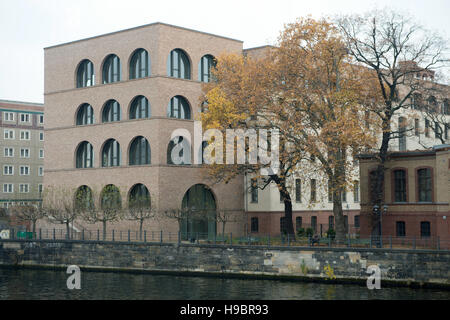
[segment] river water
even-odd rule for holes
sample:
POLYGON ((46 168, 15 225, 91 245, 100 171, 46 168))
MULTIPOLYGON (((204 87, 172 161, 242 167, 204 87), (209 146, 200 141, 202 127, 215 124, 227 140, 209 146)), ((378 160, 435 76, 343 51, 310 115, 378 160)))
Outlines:
POLYGON ((168 300, 244 300, 281 300, 288 299, 293 300, 368 299, 441 299, 450 300, 450 291, 426 289, 396 288, 383 288, 383 282, 380 290, 368 290, 365 286, 308 283, 287 281, 234 279, 141 274, 90 272, 81 272, 81 290, 68 290, 66 283, 69 275, 62 271, 19 269, 0 269, 0 299, 57 299, 61 300, 84 299, 118 299, 125 300, 129 299, 168 300))

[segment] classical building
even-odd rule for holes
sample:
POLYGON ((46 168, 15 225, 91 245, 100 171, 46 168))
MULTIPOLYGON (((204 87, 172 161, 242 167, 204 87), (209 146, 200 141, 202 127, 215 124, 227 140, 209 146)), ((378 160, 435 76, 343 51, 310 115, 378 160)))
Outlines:
POLYGON ((0 100, 0 119, 1 135, 0 139, 1 153, 0 157, 1 177, 0 207, 7 208, 13 204, 40 201, 42 189, 44 170, 44 105, 37 103, 33 103, 14 101, 0 100))
MULTIPOLYGON (((138 27, 45 48, 45 88, 46 124, 45 164, 46 172, 44 187, 66 186, 78 189, 79 193, 100 207, 112 199, 126 206, 129 200, 141 196, 148 198, 152 207, 161 210, 187 208, 195 210, 212 210, 243 213, 244 203, 242 178, 237 178, 227 184, 213 184, 208 178, 206 168, 194 164, 191 156, 184 153, 182 163, 172 161, 171 156, 175 141, 194 141, 194 119, 198 119, 202 103, 199 99, 202 91, 202 83, 210 81, 210 69, 215 57, 224 52, 242 53, 242 41, 236 40, 161 23, 154 23, 138 27), (171 136, 176 129, 178 134, 171 136)), ((181 221, 181 231, 212 235, 220 226, 214 219, 198 218, 181 221)), ((147 230, 161 230, 178 232, 179 227, 176 219, 149 219, 144 226, 147 230)), ((111 226, 116 230, 137 229, 137 222, 120 221, 111 226)), ((102 228, 99 224, 92 226, 78 220, 73 229, 102 228)), ((243 225, 228 223, 226 232, 243 232, 243 225)))
MULTIPOLYGON (((441 243, 441 247, 450 247, 450 145, 440 145, 430 150, 395 152, 389 153, 389 161, 385 164, 386 170, 384 188, 384 200, 385 206, 381 208, 375 208, 377 214, 381 214, 381 232, 384 239, 388 237, 406 237, 410 239, 415 237, 418 241, 431 239, 436 242, 439 236, 441 243)), ((373 212, 370 197, 371 172, 375 169, 377 164, 372 155, 360 155, 361 192, 361 237, 369 237, 372 231, 370 216, 373 212)))

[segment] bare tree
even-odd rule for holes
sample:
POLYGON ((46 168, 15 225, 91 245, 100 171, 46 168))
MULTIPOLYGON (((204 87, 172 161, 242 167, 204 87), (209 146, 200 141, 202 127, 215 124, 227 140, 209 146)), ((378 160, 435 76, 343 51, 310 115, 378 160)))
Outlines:
MULTIPOLYGON (((397 111, 411 107, 411 100, 416 92, 424 89, 424 78, 431 77, 433 71, 446 65, 449 60, 445 56, 447 44, 438 34, 426 30, 407 16, 388 10, 374 10, 362 15, 343 16, 337 19, 338 24, 346 42, 347 50, 354 59, 356 64, 369 68, 376 76, 378 83, 378 93, 381 102, 366 106, 369 112, 378 117, 381 131, 381 138, 376 154, 378 164, 371 189, 371 202, 373 206, 381 207, 385 176, 385 164, 388 159, 389 142, 398 136, 398 132, 392 131, 392 118, 397 111), (417 79, 420 74, 421 80, 417 79)), ((380 223, 379 216, 373 212, 371 220, 373 234, 380 234, 380 223)))
POLYGON ((143 194, 130 197, 128 204, 128 209, 125 218, 132 221, 139 221, 139 235, 141 241, 142 239, 143 225, 145 221, 153 218, 156 216, 156 212, 151 206, 150 199, 149 195, 143 194))
POLYGON ((11 207, 11 213, 17 221, 21 222, 32 223, 32 228, 34 238, 36 234, 36 225, 37 221, 45 217, 45 212, 40 202, 27 202, 24 204, 17 203, 11 207))

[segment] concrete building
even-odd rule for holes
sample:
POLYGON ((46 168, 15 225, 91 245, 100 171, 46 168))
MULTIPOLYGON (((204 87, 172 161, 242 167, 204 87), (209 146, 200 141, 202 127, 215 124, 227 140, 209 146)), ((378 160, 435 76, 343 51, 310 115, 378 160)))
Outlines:
MULTIPOLYGON (((237 178, 227 184, 212 184, 207 175, 207 170, 200 165, 192 165, 192 159, 184 159, 184 163, 176 165, 169 159, 173 146, 172 140, 193 137, 194 119, 198 119, 202 103, 199 99, 203 83, 210 80, 210 68, 214 57, 224 52, 242 53, 242 41, 227 38, 161 23, 155 23, 138 27, 45 48, 45 82, 46 130, 45 159, 46 174, 44 182, 45 187, 65 185, 93 195, 95 204, 101 206, 105 186, 115 194, 124 207, 130 198, 143 194, 150 199, 152 207, 160 209, 180 208, 228 210, 243 214, 244 203, 242 178, 237 178), (181 134, 174 138, 170 136, 177 128, 181 134)), ((219 226, 216 222, 200 218, 181 221, 181 231, 213 235, 219 226)), ((153 219, 145 224, 146 229, 178 232, 179 228, 177 221, 172 219, 153 219)), ((137 223, 122 221, 112 225, 116 230, 137 229, 137 223)), ((74 225, 76 230, 102 227, 98 225, 91 226, 79 221, 74 225)), ((243 232, 242 225, 228 224, 226 232, 243 232)))
POLYGON ((14 203, 20 202, 20 203, 40 201, 42 189, 44 170, 44 104, 4 100, 0 100, 0 120, 1 134, 0 139, 1 153, 0 158, 1 178, 0 207, 7 208, 14 203))

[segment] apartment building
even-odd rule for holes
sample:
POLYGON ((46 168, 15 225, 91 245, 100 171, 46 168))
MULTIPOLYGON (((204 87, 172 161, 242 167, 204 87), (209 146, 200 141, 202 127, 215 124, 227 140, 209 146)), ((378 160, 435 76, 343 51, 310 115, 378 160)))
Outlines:
MULTIPOLYGON (((229 210, 243 214, 244 202, 243 178, 237 178, 227 184, 213 184, 209 178, 205 167, 193 164, 192 155, 182 154, 182 162, 172 162, 171 154, 175 144, 183 140, 192 148, 194 120, 199 118, 202 104, 199 100, 202 90, 202 83, 210 81, 210 69, 215 57, 224 52, 242 53, 242 41, 161 23, 154 23, 138 27, 45 48, 45 87, 44 99, 46 108, 45 187, 66 186, 77 189, 76 193, 99 206, 108 201, 117 201, 125 208, 129 200, 139 196, 146 197, 153 207, 159 210, 189 208, 196 210, 210 210, 213 215, 219 210, 229 210), (178 134, 171 136, 176 129, 178 134)), ((145 228, 155 230, 194 232, 210 236, 216 232, 218 224, 214 219, 198 218, 189 220, 153 219, 145 223, 145 228)), ((122 220, 111 227, 117 230, 137 229, 136 223, 122 220)), ((228 224, 226 232, 243 232, 242 225, 228 224)), ((101 225, 88 225, 79 220, 78 229, 101 228, 101 225)))
POLYGON ((20 203, 40 201, 42 191, 44 171, 44 104, 4 100, 0 100, 0 124, 1 130, 0 143, 1 149, 0 162, 1 174, 0 207, 7 208, 14 203, 20 202, 20 203))

